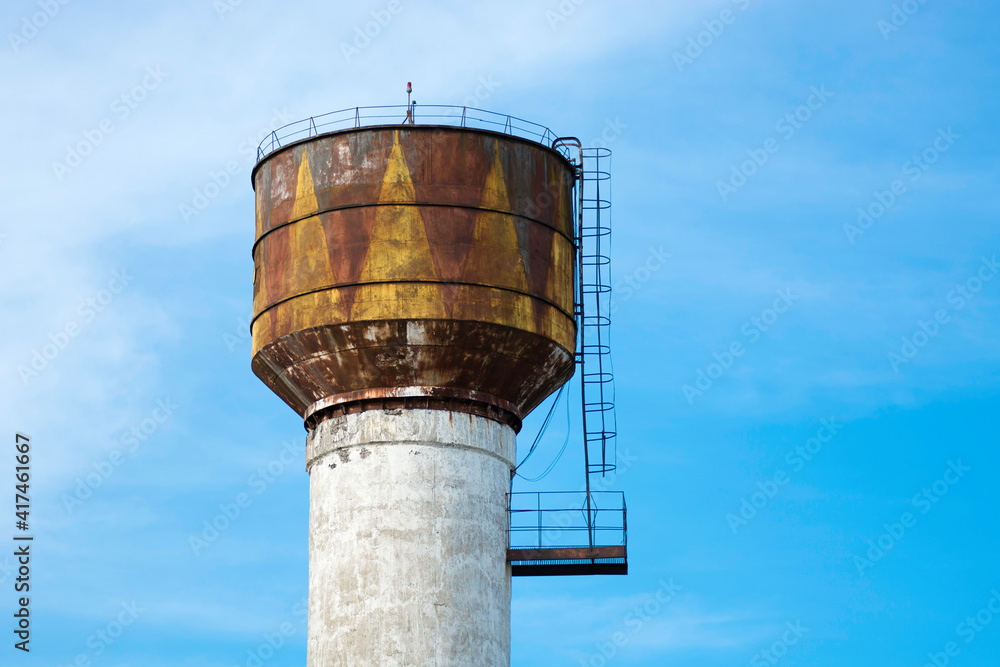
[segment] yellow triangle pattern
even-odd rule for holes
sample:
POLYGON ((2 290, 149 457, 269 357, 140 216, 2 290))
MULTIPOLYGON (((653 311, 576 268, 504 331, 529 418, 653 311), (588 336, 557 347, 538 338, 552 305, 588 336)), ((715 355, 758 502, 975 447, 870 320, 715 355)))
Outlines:
POLYGON ((255 262, 253 304, 253 315, 255 319, 251 328, 252 348, 252 356, 256 354, 265 341, 270 340, 269 329, 269 316, 265 314, 259 318, 255 317, 264 311, 267 302, 265 277, 266 273, 264 262, 255 262))
POLYGON ((379 203, 412 203, 415 199, 415 192, 410 173, 399 142, 399 134, 397 130, 393 135, 393 145, 388 159, 387 168, 384 176, 379 198, 379 203))
MULTIPOLYGON (((477 214, 470 253, 466 261, 466 276, 511 288, 527 291, 527 282, 525 268, 520 252, 518 238, 513 218, 510 214, 482 211, 477 214)), ((497 145, 493 164, 485 181, 481 203, 482 207, 502 211, 510 211, 510 205, 500 157, 500 151, 497 145)))
POLYGON ((259 239, 263 235, 262 220, 262 212, 264 205, 263 192, 257 191, 255 198, 255 238, 259 239))
POLYGON ((481 207, 506 211, 511 209, 500 157, 499 143, 495 141, 494 154, 494 159, 484 184, 481 202, 481 207))
MULTIPOLYGON (((253 282, 253 312, 255 316, 265 308, 266 302, 266 288, 265 275, 266 265, 263 257, 267 241, 262 241, 255 251, 253 282), (260 254, 260 259, 255 255, 260 254)), ((256 194, 256 238, 260 238, 263 232, 262 225, 262 212, 264 205, 263 193, 259 191, 256 194)))
MULTIPOLYGON (((317 214, 288 225, 288 252, 286 256, 293 259, 283 276, 282 293, 287 295, 301 293, 318 285, 332 284, 333 276, 324 228, 317 214)), ((298 173, 295 200, 291 220, 317 213, 318 207, 310 165, 304 149, 298 173)), ((341 321, 344 316, 342 302, 337 298, 328 300, 323 306, 329 321, 341 321)), ((316 318, 310 303, 307 299, 295 313, 295 317, 316 318), (303 308, 309 312, 298 312, 303 308)), ((292 324, 288 322, 279 322, 279 327, 292 324)))
POLYGON ((294 207, 292 212, 291 219, 296 219, 308 214, 316 212, 318 208, 317 200, 315 196, 313 179, 306 151, 303 148, 302 159, 298 172, 294 207))
MULTIPOLYGON (((410 206, 377 206, 366 261, 361 273, 361 282, 399 279, 420 280, 436 280, 430 248, 423 220, 417 208, 410 206)), ((399 144, 397 131, 394 136, 394 141, 378 202, 415 202, 415 193, 410 174, 399 144)))
MULTIPOLYGON (((254 278, 253 309, 255 315, 263 311, 267 304, 266 281, 266 266, 262 257, 259 262, 255 260, 254 278)), ((264 253, 264 244, 259 247, 259 252, 264 253)))
POLYGON ((351 319, 368 319, 415 316, 417 312, 426 317, 445 317, 445 310, 440 285, 392 284, 392 281, 437 281, 424 222, 417 208, 411 205, 384 205, 395 202, 411 204, 415 201, 415 192, 410 173, 404 158, 397 130, 393 137, 393 144, 379 197, 380 206, 376 208, 367 253, 359 282, 386 283, 366 286, 358 290, 351 319))

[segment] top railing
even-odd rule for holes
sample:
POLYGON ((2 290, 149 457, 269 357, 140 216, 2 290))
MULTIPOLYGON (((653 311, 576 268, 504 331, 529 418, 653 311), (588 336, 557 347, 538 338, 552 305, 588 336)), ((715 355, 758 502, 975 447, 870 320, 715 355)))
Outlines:
POLYGON ((539 124, 509 115, 466 106, 440 105, 415 105, 402 105, 355 107, 339 110, 293 122, 276 129, 266 136, 258 147, 257 158, 258 162, 273 152, 291 143, 334 131, 371 126, 401 124, 421 124, 442 125, 490 130, 527 139, 550 146, 557 137, 550 129, 539 124))

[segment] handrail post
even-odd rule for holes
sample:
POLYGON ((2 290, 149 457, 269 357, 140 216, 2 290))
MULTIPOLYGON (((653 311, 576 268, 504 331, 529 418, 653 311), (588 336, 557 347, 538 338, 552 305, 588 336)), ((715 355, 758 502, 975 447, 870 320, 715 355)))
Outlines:
POLYGON ((512 505, 512 493, 507 493, 508 503, 507 511, 508 517, 508 549, 510 549, 512 545, 512 511, 511 513, 512 505))
POLYGON ((536 505, 538 517, 538 548, 541 549, 542 547, 542 515, 540 505, 540 493, 536 493, 536 505))
POLYGON ((624 494, 622 494, 622 501, 623 509, 622 507, 623 515, 623 546, 627 546, 627 509, 624 498, 624 494))

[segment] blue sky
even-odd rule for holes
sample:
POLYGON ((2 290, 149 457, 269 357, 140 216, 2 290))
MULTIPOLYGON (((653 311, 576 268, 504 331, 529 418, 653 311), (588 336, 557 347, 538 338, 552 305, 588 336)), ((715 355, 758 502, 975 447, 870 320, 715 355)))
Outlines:
MULTIPOLYGON (((285 3, 245 0, 126 3, 15 0, 0 7, 5 160, 0 183, 0 281, 3 438, 26 432, 33 441, 33 655, 4 646, 0 664, 241 667, 269 640, 279 645, 264 665, 304 665, 308 487, 301 421, 251 374, 245 322, 251 310, 252 146, 274 125, 348 106, 403 103, 406 80, 420 103, 466 103, 520 116, 614 150, 614 268, 618 289, 614 329, 621 469, 609 486, 627 492, 631 573, 626 577, 516 579, 513 606, 513 664, 521 666, 912 665, 1000 666, 1000 619, 994 619, 1000 525, 995 489, 1000 317, 998 202, 997 6, 987 2, 893 1, 512 2, 285 3), (253 501, 216 537, 196 551, 189 541, 244 493, 253 501), (352 42, 375 12, 386 24, 368 44, 352 42)), ((518 490, 577 490, 582 462, 573 447, 550 476, 518 490)), ((555 456, 567 426, 561 410, 525 474, 538 474, 555 456)), ((4 608, 13 612, 12 559, 0 560, 4 608)), ((541 420, 536 413, 522 431, 529 440, 541 420)), ((8 481, 14 464, 10 454, 0 464, 8 481)))

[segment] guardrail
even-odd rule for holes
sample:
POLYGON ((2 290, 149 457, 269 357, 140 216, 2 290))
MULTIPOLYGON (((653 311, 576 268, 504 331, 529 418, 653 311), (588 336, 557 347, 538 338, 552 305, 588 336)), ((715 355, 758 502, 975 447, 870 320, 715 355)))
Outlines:
POLYGON ((627 547, 627 510, 623 492, 591 492, 590 497, 590 521, 588 521, 587 496, 586 492, 523 492, 509 494, 509 549, 568 549, 616 546, 627 547))
POLYGON ((290 123, 271 132, 259 145, 257 155, 258 162, 274 151, 291 143, 334 131, 370 126, 400 124, 430 124, 491 130, 528 139, 550 147, 557 137, 550 129, 539 124, 509 115, 471 107, 447 105, 427 105, 401 105, 354 107, 331 112, 290 123))

